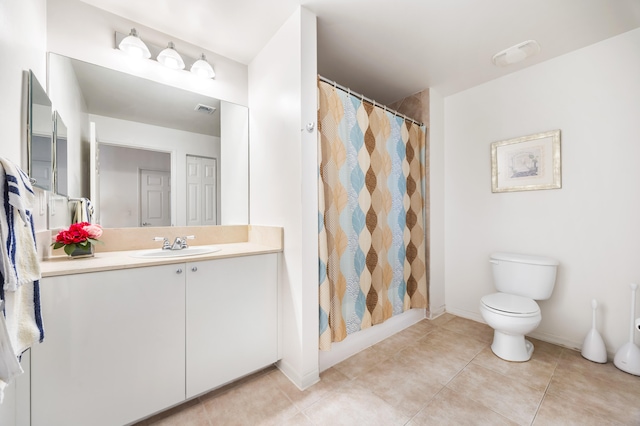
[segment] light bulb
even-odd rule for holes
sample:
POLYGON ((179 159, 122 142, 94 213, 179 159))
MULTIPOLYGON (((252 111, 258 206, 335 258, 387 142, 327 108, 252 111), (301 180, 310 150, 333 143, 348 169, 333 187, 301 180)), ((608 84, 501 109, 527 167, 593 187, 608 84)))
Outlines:
POLYGON ((149 50, 143 41, 138 37, 136 29, 132 27, 130 34, 126 37, 119 43, 118 48, 129 55, 135 57, 148 59, 151 55, 149 50))
POLYGON ((208 63, 204 54, 201 54, 201 57, 193 64, 191 68, 191 72, 201 77, 206 78, 215 78, 215 72, 210 64, 208 63))

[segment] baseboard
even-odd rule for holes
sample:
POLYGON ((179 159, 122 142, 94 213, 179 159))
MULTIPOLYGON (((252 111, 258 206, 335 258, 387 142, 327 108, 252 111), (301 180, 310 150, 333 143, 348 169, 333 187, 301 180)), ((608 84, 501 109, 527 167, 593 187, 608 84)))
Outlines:
POLYGON ((308 388, 316 383, 320 381, 319 375, 319 371, 320 370, 316 369, 304 375, 301 375, 285 361, 281 360, 276 363, 276 367, 297 387, 302 391, 308 388))
POLYGON ((458 309, 452 308, 447 308, 446 311, 447 312, 456 316, 457 316, 468 319, 478 322, 483 323, 485 323, 480 313, 458 309))
POLYGON ((427 315, 427 318, 432 319, 434 319, 439 316, 445 313, 446 313, 446 305, 442 305, 434 308, 430 308, 430 309, 427 315))
POLYGON ((393 317, 381 324, 376 325, 348 336, 344 341, 333 343, 330 351, 319 351, 319 370, 321 372, 343 361, 361 351, 387 338, 396 333, 405 329, 426 318, 426 309, 412 309, 399 315, 393 317))

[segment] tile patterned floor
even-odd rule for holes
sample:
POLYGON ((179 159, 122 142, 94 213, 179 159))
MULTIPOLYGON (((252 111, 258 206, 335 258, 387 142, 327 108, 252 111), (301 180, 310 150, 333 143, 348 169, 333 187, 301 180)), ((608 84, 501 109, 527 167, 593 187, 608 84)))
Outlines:
POLYGON ((268 369, 141 422, 137 426, 297 425, 302 426, 325 425, 409 425, 640 425, 640 378, 620 371, 611 364, 596 364, 582 358, 578 352, 532 339, 536 349, 532 359, 525 363, 510 363, 497 358, 491 351, 492 330, 483 324, 446 314, 432 321, 425 320, 355 355, 321 374, 321 381, 306 391, 300 391, 275 368, 268 369), (375 368, 384 364, 384 369, 375 368))

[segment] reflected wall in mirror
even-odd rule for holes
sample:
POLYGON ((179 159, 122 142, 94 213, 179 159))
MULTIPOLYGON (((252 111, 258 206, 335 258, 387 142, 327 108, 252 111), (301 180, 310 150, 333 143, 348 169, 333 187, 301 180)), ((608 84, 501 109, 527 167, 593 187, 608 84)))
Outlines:
POLYGON ((54 138, 53 142, 54 152, 54 191, 56 194, 68 196, 68 176, 67 169, 68 165, 67 144, 67 128, 57 110, 54 114, 54 138))
POLYGON ((33 185, 42 189, 53 191, 53 147, 52 132, 53 128, 52 119, 52 105, 45 91, 31 70, 30 69, 28 79, 27 146, 28 170, 29 175, 33 180, 33 185))
POLYGON ((110 227, 163 226, 171 226, 171 209, 170 205, 171 183, 171 153, 98 143, 100 167, 99 180, 100 208, 100 221, 110 227))
MULTIPOLYGON (((49 85, 52 96, 68 127, 69 175, 80 174, 80 181, 91 181, 91 194, 76 194, 70 191, 73 196, 90 196, 96 211, 96 221, 105 227, 145 226, 155 214, 162 214, 166 205, 164 201, 169 196, 169 224, 176 226, 194 225, 193 217, 205 217, 192 210, 198 206, 216 209, 217 224, 248 224, 248 112, 247 108, 121 72, 58 55, 49 52, 49 85), (208 193, 217 195, 210 206, 204 198, 195 203, 189 197, 187 156, 215 159, 217 166, 214 189, 208 193), (91 147, 90 162, 96 165, 84 171, 72 159, 71 155, 75 143, 91 147), (141 186, 152 181, 157 182, 164 181, 163 187, 156 192, 141 186), (64 104, 75 106, 65 109, 58 106, 58 97, 69 97, 69 93, 75 93, 75 99, 67 99, 64 104), (149 162, 154 152, 162 153, 165 159, 149 162), (155 175, 150 172, 166 172, 167 161, 169 165, 168 175, 155 175), (145 205, 153 207, 151 212, 142 212, 145 205), (219 201, 227 199, 232 200, 224 204, 219 201)), ((84 155, 82 163, 89 163, 84 155)))

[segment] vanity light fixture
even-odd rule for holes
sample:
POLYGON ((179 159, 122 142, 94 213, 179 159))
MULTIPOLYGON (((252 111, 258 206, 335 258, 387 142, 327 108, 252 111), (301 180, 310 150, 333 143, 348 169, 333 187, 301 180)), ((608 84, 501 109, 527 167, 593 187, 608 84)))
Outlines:
POLYGON ((157 61, 167 67, 172 69, 181 70, 185 68, 185 65, 183 60, 179 53, 175 49, 174 42, 169 42, 167 47, 159 53, 157 57, 157 61))
POLYGON ((206 79, 211 79, 215 78, 215 72, 212 66, 207 60, 205 55, 201 54, 198 59, 180 54, 175 50, 175 46, 173 42, 169 42, 166 48, 150 43, 143 42, 138 36, 136 29, 132 27, 131 32, 128 36, 125 33, 115 32, 115 47, 132 56, 154 60, 169 68, 177 70, 190 70, 193 74, 206 79))
POLYGON ((132 28, 130 34, 119 42, 118 48, 124 52, 132 56, 136 57, 149 59, 151 57, 151 53, 145 43, 138 37, 137 30, 134 28, 132 28))
POLYGON ((530 40, 523 42, 495 54, 492 58, 493 63, 497 66, 504 67, 521 61, 540 52, 541 49, 539 44, 534 40, 530 40))
POLYGON ((200 58, 193 64, 190 70, 193 73, 204 78, 215 78, 215 72, 211 65, 207 62, 205 54, 201 54, 200 58))

